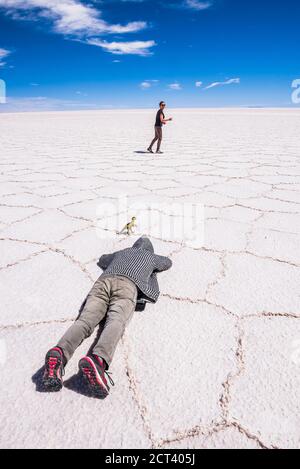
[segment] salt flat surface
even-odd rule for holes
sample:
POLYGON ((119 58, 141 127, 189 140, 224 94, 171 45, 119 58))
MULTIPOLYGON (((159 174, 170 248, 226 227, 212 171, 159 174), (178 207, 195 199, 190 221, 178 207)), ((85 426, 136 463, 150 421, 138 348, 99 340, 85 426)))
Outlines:
POLYGON ((171 110, 175 121, 164 130, 163 155, 157 156, 144 153, 152 137, 153 114, 150 110, 11 114, 0 114, 1 144, 0 175, 0 292, 1 296, 0 347, 1 391, 0 446, 12 448, 48 447, 63 448, 300 448, 300 248, 300 179, 299 110, 171 110), (151 235, 156 251, 173 259, 173 268, 160 276, 161 298, 157 304, 148 306, 145 312, 135 314, 119 345, 111 369, 116 384, 107 400, 99 401, 86 394, 77 375, 77 362, 90 346, 94 336, 79 348, 66 370, 65 387, 60 394, 39 393, 39 376, 46 351, 55 344, 76 316, 82 301, 100 272, 96 264, 99 255, 129 246, 141 234, 151 235), (203 207, 204 238, 193 245, 156 230, 159 224, 168 225, 171 219, 170 207, 174 202, 180 206, 195 204, 203 207), (139 203, 137 233, 130 238, 116 234, 134 213, 120 204, 120 197, 128 196, 128 205, 139 203), (147 223, 149 210, 154 206, 161 219, 147 223))

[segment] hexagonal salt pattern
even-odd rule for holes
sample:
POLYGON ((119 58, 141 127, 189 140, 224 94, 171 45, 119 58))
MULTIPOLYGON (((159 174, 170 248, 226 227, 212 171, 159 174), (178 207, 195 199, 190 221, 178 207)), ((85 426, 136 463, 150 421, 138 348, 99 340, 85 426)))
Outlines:
POLYGON ((300 297, 299 293, 300 179, 298 131, 300 110, 194 110, 174 110, 174 122, 164 130, 164 154, 158 157, 143 152, 152 137, 152 111, 98 111, 51 113, 0 114, 1 133, 6 136, 1 144, 0 179, 0 293, 1 297, 0 342, 1 401, 0 446, 12 448, 47 447, 74 448, 296 448, 300 445, 299 398, 300 297), (116 385, 107 399, 101 402, 88 396, 77 375, 77 362, 90 346, 94 335, 78 349, 66 370, 65 387, 60 394, 42 394, 38 385, 45 352, 56 342, 77 315, 80 305, 101 271, 96 263, 100 255, 129 247, 141 234, 152 235, 156 252, 172 257, 173 269, 158 276, 162 295, 159 302, 134 315, 117 349, 111 368, 116 385), (174 223, 173 206, 184 208, 194 205, 203 209, 204 222, 195 245, 164 231, 174 223), (131 237, 116 235, 132 215, 138 215, 136 234, 131 237), (156 221, 147 225, 147 210, 155 208, 156 221))
POLYGON ((241 368, 240 378, 232 382, 229 410, 230 419, 241 424, 245 428, 253 431, 270 447, 299 448, 300 444, 299 430, 300 426, 300 405, 299 398, 300 378, 299 374, 300 360, 300 321, 294 318, 289 321, 283 317, 266 317, 264 318, 253 318, 245 320, 243 325, 244 335, 242 339, 241 368))
POLYGON ((49 251, 31 257, 2 271, 0 278, 0 293, 2 301, 1 325, 9 325, 48 321, 65 318, 75 318, 78 314, 79 307, 92 285, 88 272, 83 272, 78 264, 58 253, 49 251))
POLYGON ((197 430, 191 431, 191 435, 185 439, 171 440, 170 443, 166 444, 166 447, 172 449, 241 449, 239 448, 248 449, 261 449, 262 447, 260 442, 256 438, 249 434, 247 434, 242 430, 233 426, 229 427, 223 426, 219 428, 216 428, 207 435, 201 435, 197 430))
POLYGON ((80 378, 77 364, 80 358, 86 354, 94 336, 81 345, 66 368, 65 386, 60 393, 50 394, 41 392, 40 381, 44 357, 48 349, 54 346, 71 322, 55 322, 44 325, 36 325, 20 328, 10 328, 0 331, 0 342, 6 346, 6 360, 1 366, 10 368, 6 373, 2 372, 0 398, 2 412, 1 427, 5 429, 5 435, 1 430, 0 447, 17 448, 111 448, 150 447, 151 443, 134 399, 127 376, 127 369, 123 353, 118 353, 114 363, 112 375, 115 379, 115 384, 108 399, 101 401, 90 396, 80 378))
POLYGON ((222 383, 226 381, 228 375, 235 366, 235 349, 238 336, 234 319, 221 313, 216 307, 204 304, 184 304, 184 308, 178 301, 163 298, 160 304, 135 317, 128 329, 130 340, 126 341, 128 350, 128 362, 135 377, 142 408, 146 408, 145 417, 151 426, 153 437, 158 440, 163 439, 165 435, 171 436, 191 426, 199 425, 209 427, 210 423, 221 420, 221 409, 220 400, 223 390, 222 383), (141 340, 144 332, 147 336, 147 341, 141 340))

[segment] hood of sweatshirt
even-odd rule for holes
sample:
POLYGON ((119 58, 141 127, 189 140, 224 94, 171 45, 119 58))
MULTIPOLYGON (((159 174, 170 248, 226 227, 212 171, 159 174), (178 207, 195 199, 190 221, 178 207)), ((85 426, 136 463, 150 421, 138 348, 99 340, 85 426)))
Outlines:
POLYGON ((142 249, 146 250, 152 253, 152 254, 154 253, 154 249, 152 243, 149 238, 148 238, 144 236, 140 238, 133 244, 133 248, 142 249))

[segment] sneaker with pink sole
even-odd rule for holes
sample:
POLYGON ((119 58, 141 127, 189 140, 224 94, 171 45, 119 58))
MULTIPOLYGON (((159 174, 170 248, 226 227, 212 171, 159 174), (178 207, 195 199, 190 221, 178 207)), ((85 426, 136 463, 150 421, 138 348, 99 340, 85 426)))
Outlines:
POLYGON ((79 369, 81 372, 90 389, 95 396, 103 399, 108 396, 110 389, 105 374, 107 376, 111 385, 114 386, 114 383, 108 371, 106 371, 105 366, 104 360, 98 356, 93 354, 93 355, 83 357, 79 362, 79 369))
POLYGON ((57 347, 53 347, 55 348, 50 349, 46 355, 45 360, 45 369, 43 377, 42 382, 44 389, 50 392, 56 392, 61 390, 63 386, 64 364, 64 358, 62 350, 57 347))

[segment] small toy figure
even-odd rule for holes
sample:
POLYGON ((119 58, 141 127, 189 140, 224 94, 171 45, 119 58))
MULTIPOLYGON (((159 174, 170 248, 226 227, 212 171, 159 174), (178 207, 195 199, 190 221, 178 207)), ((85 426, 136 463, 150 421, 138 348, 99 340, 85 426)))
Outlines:
POLYGON ((134 234, 133 228, 137 226, 136 221, 136 217, 132 217, 131 222, 127 223, 124 227, 118 234, 124 234, 122 233, 127 232, 127 235, 134 234))

